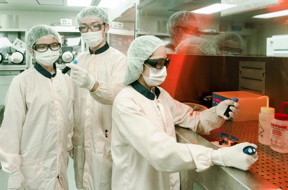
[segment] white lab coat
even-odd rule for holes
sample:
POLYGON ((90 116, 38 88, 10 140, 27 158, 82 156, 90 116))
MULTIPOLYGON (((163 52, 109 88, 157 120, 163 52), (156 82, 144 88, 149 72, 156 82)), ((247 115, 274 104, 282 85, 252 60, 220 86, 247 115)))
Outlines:
POLYGON ((221 127, 225 120, 217 116, 215 108, 211 108, 200 113, 193 111, 190 107, 175 100, 164 90, 160 88, 161 93, 158 99, 150 100, 138 92, 130 86, 126 86, 118 95, 114 100, 112 116, 113 120, 112 145, 113 170, 112 179, 112 190, 169 190, 170 186, 169 177, 170 172, 174 172, 183 170, 196 169, 198 171, 202 171, 208 168, 212 165, 211 160, 212 149, 197 145, 176 143, 175 130, 174 124, 189 128, 193 131, 206 133, 215 128, 221 127))
POLYGON ((76 58, 78 61, 78 65, 86 69, 90 76, 94 77, 99 83, 97 90, 91 93, 86 89, 75 87, 75 127, 73 140, 74 150, 74 159, 75 179, 77 188, 87 190, 111 190, 112 162, 110 146, 111 146, 111 137, 112 117, 112 104, 117 93, 124 87, 123 83, 124 75, 126 68, 126 56, 114 48, 110 47, 106 51, 99 54, 90 54, 88 51, 76 58))
POLYGON ((22 172, 25 179, 23 188, 31 190, 37 189, 38 190, 42 189, 49 190, 61 189, 68 190, 67 176, 68 152, 72 147, 71 139, 73 131, 73 92, 71 81, 67 75, 63 75, 58 69, 56 76, 50 79, 42 75, 35 68, 31 68, 14 77, 10 85, 7 95, 3 122, 0 131, 0 161, 2 164, 3 170, 9 173, 22 172))

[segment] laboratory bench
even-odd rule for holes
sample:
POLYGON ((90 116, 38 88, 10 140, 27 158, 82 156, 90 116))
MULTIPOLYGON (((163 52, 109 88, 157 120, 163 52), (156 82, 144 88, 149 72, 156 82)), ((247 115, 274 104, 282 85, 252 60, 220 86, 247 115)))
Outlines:
POLYGON ((219 135, 222 132, 234 137, 238 138, 239 143, 244 142, 250 142, 257 145, 258 158, 257 162, 252 165, 248 171, 244 171, 229 167, 213 166, 207 170, 202 172, 197 172, 194 170, 180 172, 181 180, 181 190, 193 190, 193 186, 198 188, 196 189, 223 190, 271 190, 278 189, 276 190, 284 189, 288 190, 288 154, 279 153, 272 150, 269 146, 258 143, 258 121, 246 121, 240 122, 226 121, 220 129, 211 131, 209 135, 200 135, 193 132, 191 130, 176 126, 176 133, 178 142, 187 143, 198 144, 217 149, 217 147, 213 144, 211 142, 220 140, 219 135))

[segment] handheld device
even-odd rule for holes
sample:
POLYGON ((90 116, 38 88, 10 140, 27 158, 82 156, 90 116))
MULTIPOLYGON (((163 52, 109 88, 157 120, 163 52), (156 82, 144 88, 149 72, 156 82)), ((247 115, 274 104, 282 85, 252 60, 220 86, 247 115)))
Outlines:
MULTIPOLYGON (((226 117, 229 117, 229 112, 231 111, 230 107, 233 105, 229 105, 225 111, 224 114, 226 117)), ((234 101, 237 102, 238 102, 238 99, 233 97, 233 98, 230 99, 234 101)))

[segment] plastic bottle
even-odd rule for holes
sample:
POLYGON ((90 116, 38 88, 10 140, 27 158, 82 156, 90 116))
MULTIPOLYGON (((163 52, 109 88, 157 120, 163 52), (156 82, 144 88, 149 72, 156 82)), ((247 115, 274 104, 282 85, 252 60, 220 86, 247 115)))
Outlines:
POLYGON ((283 112, 283 108, 285 104, 288 104, 288 102, 282 102, 280 108, 280 113, 275 113, 275 117, 271 122, 271 146, 270 144, 271 149, 280 153, 288 153, 288 114, 284 114, 283 112))
POLYGON ((270 145, 271 143, 271 122, 273 118, 274 120, 275 109, 271 107, 267 106, 268 107, 261 107, 261 111, 259 114, 259 122, 258 135, 258 139, 259 143, 266 145, 270 145))

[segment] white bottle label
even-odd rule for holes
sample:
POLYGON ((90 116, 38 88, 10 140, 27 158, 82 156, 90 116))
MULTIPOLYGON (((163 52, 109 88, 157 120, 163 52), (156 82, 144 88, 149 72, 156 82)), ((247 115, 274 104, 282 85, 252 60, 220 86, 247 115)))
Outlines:
POLYGON ((271 123, 272 130, 271 131, 271 147, 272 149, 281 153, 288 153, 288 126, 283 124, 281 125, 273 123, 271 123))

